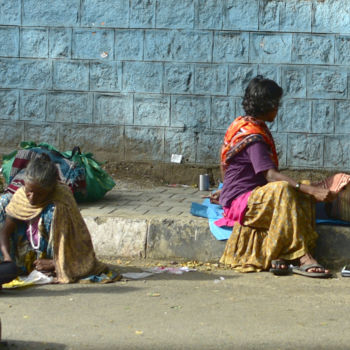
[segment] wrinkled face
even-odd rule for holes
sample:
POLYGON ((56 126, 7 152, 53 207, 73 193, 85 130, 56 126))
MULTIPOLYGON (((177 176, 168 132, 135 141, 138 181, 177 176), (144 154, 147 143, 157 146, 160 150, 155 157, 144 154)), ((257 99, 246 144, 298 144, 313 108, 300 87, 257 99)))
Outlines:
POLYGON ((24 190, 27 197, 31 205, 36 205, 41 203, 48 199, 51 194, 53 190, 53 188, 46 188, 32 182, 25 182, 24 190))

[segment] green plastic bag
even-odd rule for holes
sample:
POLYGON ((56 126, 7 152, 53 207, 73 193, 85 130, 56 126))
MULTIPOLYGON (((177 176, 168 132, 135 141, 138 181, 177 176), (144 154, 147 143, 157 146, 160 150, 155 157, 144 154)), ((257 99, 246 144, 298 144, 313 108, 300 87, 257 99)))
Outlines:
POLYGON ((77 163, 85 168, 86 176, 86 193, 76 193, 76 197, 77 201, 95 201, 103 197, 105 193, 112 189, 115 185, 115 183, 111 176, 101 168, 101 163, 95 160, 92 153, 78 153, 72 154, 72 152, 64 152, 67 154, 71 153, 71 160, 77 163))
POLYGON ((11 169, 17 153, 17 150, 16 150, 7 155, 3 155, 2 160, 3 158, 2 165, 2 171, 3 177, 4 177, 7 184, 9 184, 10 180, 9 181, 10 177, 11 169))
MULTIPOLYGON (((101 163, 95 160, 92 153, 81 153, 79 147, 75 147, 72 151, 61 152, 51 145, 46 143, 35 144, 37 143, 30 141, 28 142, 21 142, 20 147, 24 149, 28 149, 38 147, 42 147, 58 153, 63 157, 75 162, 85 169, 86 179, 86 191, 73 193, 78 202, 89 201, 95 201, 102 198, 105 194, 115 186, 115 183, 111 176, 101 168, 101 163)), ((16 156, 17 150, 7 155, 3 155, 2 173, 8 185, 12 166, 16 156)))

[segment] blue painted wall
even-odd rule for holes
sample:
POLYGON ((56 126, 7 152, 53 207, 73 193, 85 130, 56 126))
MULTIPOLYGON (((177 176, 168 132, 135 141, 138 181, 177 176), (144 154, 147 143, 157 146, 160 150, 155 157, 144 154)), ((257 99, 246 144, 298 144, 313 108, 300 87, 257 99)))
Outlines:
POLYGON ((168 162, 172 153, 183 154, 185 162, 210 165, 218 162, 218 152, 225 130, 234 117, 242 113, 241 98, 245 87, 250 79, 259 73, 275 80, 283 86, 285 94, 278 118, 271 127, 276 138, 282 166, 292 168, 337 168, 350 169, 350 106, 349 85, 350 43, 350 0, 293 0, 279 1, 245 0, 0 0, 0 147, 2 151, 13 149, 22 140, 49 141, 64 151, 77 144, 105 159, 168 162))

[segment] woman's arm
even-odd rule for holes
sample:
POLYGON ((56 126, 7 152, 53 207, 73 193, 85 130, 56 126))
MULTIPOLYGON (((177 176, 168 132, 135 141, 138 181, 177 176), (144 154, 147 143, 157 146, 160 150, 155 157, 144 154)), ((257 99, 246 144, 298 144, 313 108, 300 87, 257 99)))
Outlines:
POLYGON ((296 188, 298 183, 300 185, 299 189, 300 191, 313 196, 317 201, 322 202, 332 201, 336 198, 337 194, 327 189, 320 188, 315 186, 299 183, 293 179, 281 173, 275 169, 270 169, 264 172, 265 177, 268 182, 281 181, 285 181, 289 183, 292 187, 296 188))
POLYGON ((0 249, 3 256, 4 261, 12 261, 10 254, 10 237, 13 232, 15 228, 16 224, 15 220, 8 216, 7 216, 3 227, 0 231, 0 249))

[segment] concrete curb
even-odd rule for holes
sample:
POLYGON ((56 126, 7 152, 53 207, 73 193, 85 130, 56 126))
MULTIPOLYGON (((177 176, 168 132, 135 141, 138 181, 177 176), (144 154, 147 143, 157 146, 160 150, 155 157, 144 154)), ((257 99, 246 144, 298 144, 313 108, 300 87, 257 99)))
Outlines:
POLYGON ((198 218, 176 220, 176 218, 152 218, 150 219, 138 218, 129 219, 121 217, 99 217, 85 216, 84 219, 90 231, 95 249, 97 255, 103 256, 134 257, 138 257, 158 259, 171 259, 178 258, 191 260, 210 261, 218 261, 222 253, 225 246, 225 242, 217 241, 210 232, 206 220, 196 219, 198 218))
MULTIPOLYGON (((125 190, 109 194, 100 202, 91 204, 82 209, 82 214, 90 231, 97 256, 114 257, 137 257, 159 259, 171 259, 196 260, 204 262, 217 262, 224 251, 225 242, 216 240, 210 232, 207 219, 192 216, 189 212, 191 202, 202 202, 202 193, 192 188, 181 188, 177 189, 160 187, 156 189, 141 191, 125 190)), ((350 227, 322 225, 317 225, 316 229, 319 234, 315 256, 324 265, 331 268, 338 268, 350 262, 350 227)))

